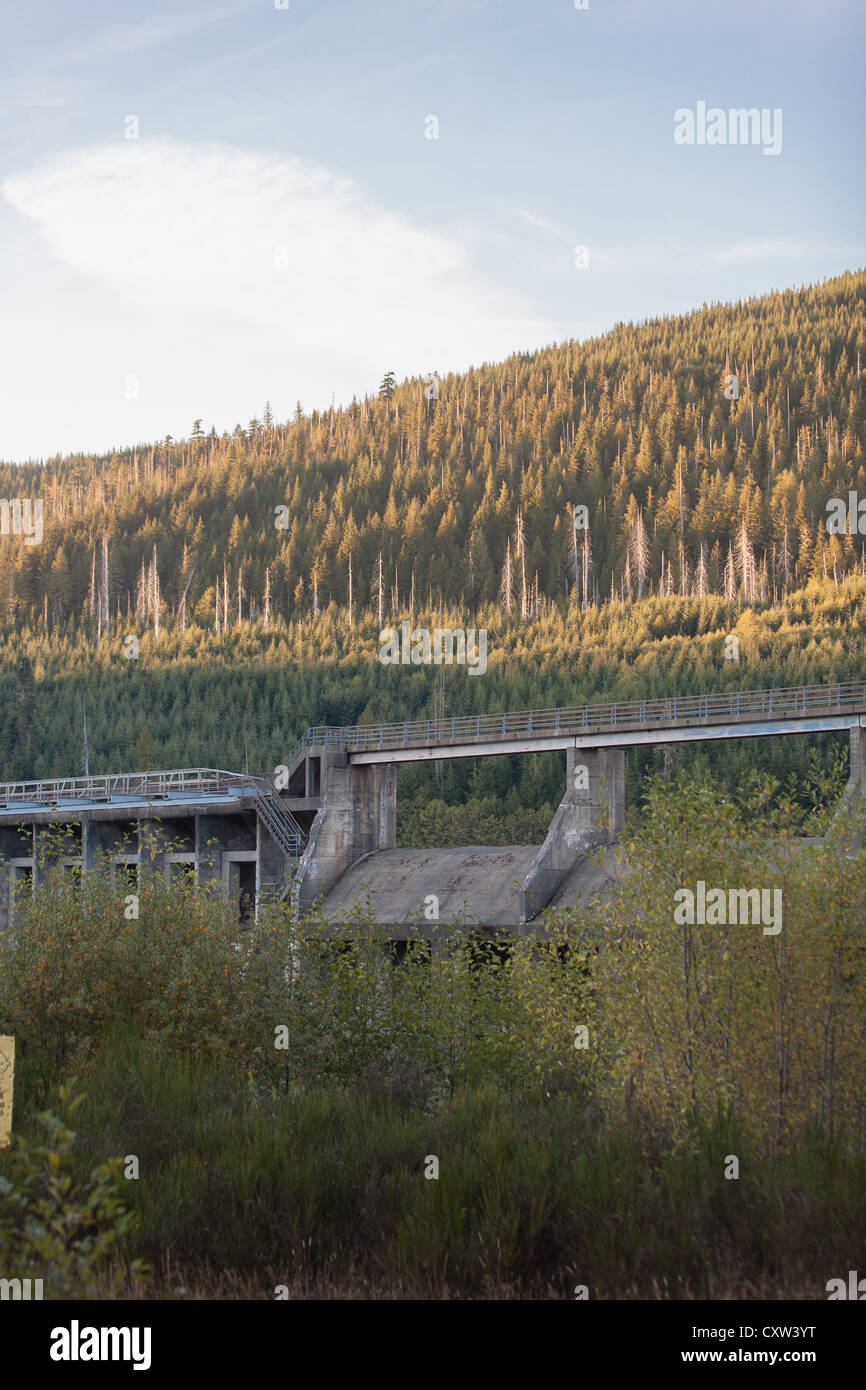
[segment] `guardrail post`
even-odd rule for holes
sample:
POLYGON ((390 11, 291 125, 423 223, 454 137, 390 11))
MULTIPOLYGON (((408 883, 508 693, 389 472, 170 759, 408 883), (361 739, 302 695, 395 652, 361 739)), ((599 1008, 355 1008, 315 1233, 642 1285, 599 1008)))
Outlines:
POLYGON ((532 711, 529 712, 528 732, 532 734, 532 711))

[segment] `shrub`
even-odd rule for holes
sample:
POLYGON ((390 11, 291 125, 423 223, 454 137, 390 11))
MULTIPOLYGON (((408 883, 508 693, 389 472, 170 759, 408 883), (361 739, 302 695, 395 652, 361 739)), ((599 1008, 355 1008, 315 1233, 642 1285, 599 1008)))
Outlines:
MULTIPOLYGON (((60 1115, 49 1109, 37 1117, 46 1134, 43 1144, 13 1136, 11 1151, 0 1158, 0 1268, 5 1278, 42 1278, 49 1297, 85 1296, 97 1271, 104 1276, 120 1252, 121 1244, 138 1223, 120 1199, 119 1173, 124 1161, 119 1157, 96 1166, 85 1179, 75 1177, 73 1152, 76 1136, 68 1123, 85 1098, 69 1085, 59 1088, 60 1115)), ((134 1277, 144 1272, 144 1265, 136 1259, 127 1268, 134 1277)))

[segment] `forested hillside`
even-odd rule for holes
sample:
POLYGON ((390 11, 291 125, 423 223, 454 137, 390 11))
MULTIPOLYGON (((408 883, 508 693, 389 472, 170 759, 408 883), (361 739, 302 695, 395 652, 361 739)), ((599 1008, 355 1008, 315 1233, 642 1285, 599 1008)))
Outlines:
MULTIPOLYGON (((13 778, 81 770, 85 710, 90 771, 150 764, 272 767, 283 761, 306 723, 386 719, 445 709, 450 714, 580 701, 603 691, 622 695, 834 680, 864 676, 865 536, 827 532, 827 501, 854 491, 866 499, 866 428, 860 360, 866 348, 865 271, 812 287, 642 324, 454 375, 397 382, 387 372, 379 397, 277 423, 271 411, 221 437, 197 420, 188 438, 128 448, 109 457, 73 457, 0 469, 3 496, 43 499, 43 538, 5 534, 0 541, 0 777, 13 778), (391 669, 377 662, 380 625, 410 615, 419 623, 487 627, 490 665, 484 678, 420 667, 391 669), (724 637, 739 634, 740 660, 725 660, 724 637), (129 633, 140 639, 137 659, 123 655, 129 633)), ((551 758, 439 768, 437 790, 447 800, 505 796, 534 808, 558 797, 560 762, 551 758)), ((806 740, 765 750, 776 770, 805 766, 806 740)), ((430 794, 429 773, 404 772, 402 792, 419 803, 430 794)), ((735 776, 740 754, 731 749, 710 754, 735 776)), ((634 754, 631 778, 653 757, 634 754)))
POLYGON ((866 350, 865 271, 812 287, 639 325, 621 325, 599 339, 560 345, 436 381, 385 382, 381 397, 276 424, 269 409, 245 428, 218 437, 197 420, 190 436, 97 458, 71 457, 41 467, 0 468, 2 495, 44 498, 44 541, 4 540, 1 580, 9 618, 92 628, 150 619, 222 628, 261 616, 291 618, 337 603, 390 614, 410 603, 498 603, 526 618, 563 599, 577 580, 581 603, 653 593, 743 593, 748 600, 776 595, 815 576, 839 575, 863 563, 862 538, 827 535, 826 501, 856 488, 866 497, 862 357, 866 350), (589 526, 574 538, 572 507, 587 507, 589 526))

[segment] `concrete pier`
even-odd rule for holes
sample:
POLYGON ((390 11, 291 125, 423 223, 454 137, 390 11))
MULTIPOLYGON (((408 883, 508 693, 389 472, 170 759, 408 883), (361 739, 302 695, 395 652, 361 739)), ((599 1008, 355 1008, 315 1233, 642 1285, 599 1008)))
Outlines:
POLYGON ((550 901, 557 889, 592 849, 615 840, 625 825, 625 761, 623 752, 615 749, 589 749, 576 747, 568 749, 566 793, 555 814, 544 843, 538 851, 522 886, 521 901, 521 918, 523 922, 531 921, 550 901))
POLYGON ((307 846, 301 858, 296 877, 294 900, 301 911, 308 909, 320 897, 331 890, 347 870, 361 858, 373 852, 394 849, 396 845, 396 768, 392 765, 353 766, 344 750, 324 747, 316 752, 320 780, 322 804, 313 821, 307 846))
POLYGON ((852 845, 862 844, 866 831, 866 716, 861 716, 863 722, 850 729, 850 752, 849 777, 835 813, 832 833, 852 836, 852 845))
POLYGON ((381 881, 388 924, 432 922, 431 899, 451 921, 462 916, 522 931, 565 889, 581 898, 593 877, 592 850, 612 844, 624 827, 626 747, 810 733, 850 733, 851 773, 837 812, 836 828, 862 838, 860 809, 866 802, 866 682, 709 694, 351 727, 318 726, 305 732, 286 762, 269 777, 198 768, 46 779, 0 785, 0 931, 9 921, 17 894, 38 883, 52 862, 76 875, 102 867, 133 890, 151 875, 170 882, 190 874, 236 904, 244 921, 263 903, 289 901, 302 914, 321 898, 350 913, 344 893, 362 877, 381 881), (507 874, 499 849, 396 851, 396 777, 399 762, 525 754, 559 749, 567 751, 567 786, 542 846, 509 846, 507 874))

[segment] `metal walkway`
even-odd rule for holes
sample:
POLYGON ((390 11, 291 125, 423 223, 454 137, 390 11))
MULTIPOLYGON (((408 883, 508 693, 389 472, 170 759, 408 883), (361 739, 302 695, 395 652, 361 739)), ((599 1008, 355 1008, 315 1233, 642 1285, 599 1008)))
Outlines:
MULTIPOLYGON (((621 747, 644 744, 821 731, 840 731, 866 724, 866 681, 710 694, 637 701, 361 726, 317 726, 308 728, 293 750, 289 766, 293 770, 309 750, 329 746, 345 749, 354 764, 477 756, 572 747, 621 747)), ((185 804, 205 806, 250 802, 287 852, 297 852, 306 837, 274 789, 273 779, 205 767, 39 780, 0 784, 0 816, 94 809, 185 804)))
POLYGON ((196 768, 165 771, 95 775, 81 777, 46 779, 0 784, 0 810, 23 810, 36 812, 55 809, 74 810, 125 803, 131 806, 151 803, 232 801, 254 796, 268 786, 267 780, 221 770, 196 768))
POLYGON ((826 685, 739 691, 640 701, 600 703, 583 706, 362 726, 316 726, 307 730, 293 751, 290 765, 293 769, 310 748, 329 746, 345 749, 352 764, 362 764, 489 755, 571 747, 593 748, 822 731, 841 731, 866 723, 866 681, 826 685))

